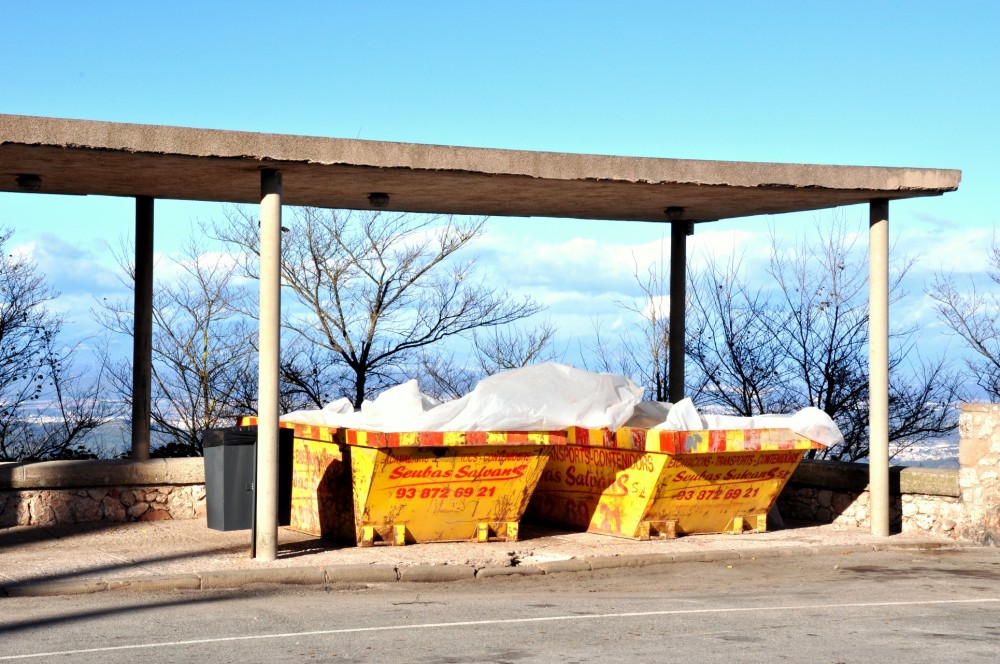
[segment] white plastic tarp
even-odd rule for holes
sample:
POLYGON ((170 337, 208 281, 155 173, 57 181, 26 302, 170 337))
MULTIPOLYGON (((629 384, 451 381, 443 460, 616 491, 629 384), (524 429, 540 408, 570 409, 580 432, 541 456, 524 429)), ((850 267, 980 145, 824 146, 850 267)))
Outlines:
POLYGON ((804 437, 828 446, 835 446, 844 443, 843 436, 837 425, 829 415, 814 407, 808 407, 791 414, 770 414, 748 417, 708 414, 701 414, 688 397, 674 404, 658 402, 643 402, 635 410, 633 417, 627 422, 626 426, 686 431, 695 430, 760 429, 787 428, 804 437), (655 416, 665 413, 665 417, 654 423, 655 416))
POLYGON ((282 416, 283 421, 385 432, 429 431, 556 431, 574 427, 615 430, 623 426, 677 430, 695 430, 788 428, 801 435, 828 446, 843 444, 843 437, 836 424, 827 414, 815 408, 805 408, 792 415, 766 415, 747 417, 701 414, 689 398, 675 404, 641 401, 643 389, 624 376, 591 372, 556 363, 548 362, 495 374, 481 381, 472 392, 459 399, 442 403, 420 391, 415 379, 388 389, 355 411, 348 399, 340 399, 319 410, 296 411, 282 416))
POLYGON ((625 376, 591 372, 560 364, 549 362, 495 374, 481 381, 472 392, 459 399, 441 403, 422 393, 413 380, 386 390, 373 400, 364 402, 360 411, 345 411, 340 401, 319 411, 299 411, 282 416, 281 420, 386 432, 417 431, 535 431, 562 430, 573 427, 617 429, 623 425, 641 400, 643 390, 625 376))

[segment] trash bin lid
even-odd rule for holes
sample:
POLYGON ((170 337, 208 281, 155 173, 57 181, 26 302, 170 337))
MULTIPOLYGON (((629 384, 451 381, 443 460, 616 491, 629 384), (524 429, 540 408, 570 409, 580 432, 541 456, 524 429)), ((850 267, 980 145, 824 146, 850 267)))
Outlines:
POLYGON ((254 445, 257 440, 257 427, 226 427, 226 428, 207 429, 204 434, 202 444, 204 448, 223 446, 254 445))

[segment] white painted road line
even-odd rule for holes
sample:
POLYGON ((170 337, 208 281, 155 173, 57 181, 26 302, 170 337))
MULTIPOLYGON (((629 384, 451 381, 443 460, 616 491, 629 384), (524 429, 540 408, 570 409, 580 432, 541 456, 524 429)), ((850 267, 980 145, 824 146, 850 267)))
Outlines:
POLYGON ((777 606, 763 606, 736 608, 693 609, 613 613, 594 615, 565 615, 544 617, 429 623, 336 629, 312 631, 199 639, 179 641, 149 643, 1 656, 0 661, 11 661, 38 658, 169 647, 182 647, 205 644, 273 639, 302 638, 302 637, 456 627, 483 626, 548 622, 622 618, 763 612, 864 608, 872 608, 1000 603, 1000 598, 850 603, 777 606))

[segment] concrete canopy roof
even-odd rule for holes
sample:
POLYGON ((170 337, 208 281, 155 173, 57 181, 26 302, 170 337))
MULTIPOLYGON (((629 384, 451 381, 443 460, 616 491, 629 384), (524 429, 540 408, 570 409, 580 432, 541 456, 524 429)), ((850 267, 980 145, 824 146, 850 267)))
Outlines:
POLYGON ((260 168, 275 168, 283 172, 283 203, 331 208, 367 208, 371 191, 390 194, 388 209, 421 212, 621 220, 666 221, 665 207, 683 207, 685 220, 700 221, 827 208, 870 201, 936 195, 957 189, 962 173, 956 170, 732 162, 605 156, 426 145, 32 117, 0 114, 0 191, 34 190, 40 193, 122 196, 148 195, 155 198, 253 203, 260 202, 260 168))

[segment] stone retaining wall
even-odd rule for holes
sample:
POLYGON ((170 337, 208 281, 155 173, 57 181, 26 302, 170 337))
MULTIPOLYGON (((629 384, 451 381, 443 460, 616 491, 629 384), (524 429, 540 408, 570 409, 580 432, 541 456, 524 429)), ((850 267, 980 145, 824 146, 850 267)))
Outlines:
MULTIPOLYGON (((129 521, 204 517, 205 506, 203 459, 158 459, 146 461, 67 461, 30 464, 0 463, 0 527, 103 521, 129 521)), ((960 416, 960 471, 893 467, 890 476, 891 525, 897 533, 927 532, 988 544, 1000 544, 1000 404, 962 404, 960 416)), ((804 460, 777 501, 782 515, 792 519, 870 528, 868 465, 804 460)))
MULTIPOLYGON (((869 465, 824 461, 806 461, 801 463, 779 498, 778 505, 782 516, 798 520, 870 528, 870 516, 868 484, 869 465)), ((895 467, 890 469, 890 527, 894 532, 911 533, 919 532, 938 534, 958 538, 965 510, 959 483, 959 471, 895 467)))
MULTIPOLYGON (((890 522, 897 532, 928 532, 995 546, 1000 544, 1000 404, 961 404, 959 422, 959 471, 912 468, 892 468, 890 480, 890 522)), ((784 516, 804 520, 870 527, 868 483, 868 466, 861 464, 838 464, 834 462, 806 462, 800 465, 779 500, 779 508, 784 516)))
POLYGON ((959 423, 960 443, 959 456, 962 499, 966 507, 964 518, 958 527, 959 537, 987 544, 1000 545, 1000 470, 1000 404, 962 404, 959 423))
POLYGON ((28 464, 0 463, 0 527, 37 526, 104 521, 115 522, 197 518, 206 515, 203 463, 201 459, 157 459, 138 462, 125 460, 105 461, 69 461, 28 464))

